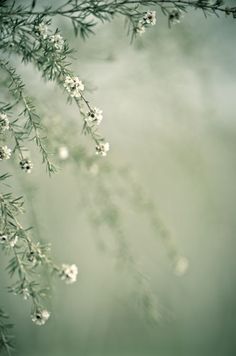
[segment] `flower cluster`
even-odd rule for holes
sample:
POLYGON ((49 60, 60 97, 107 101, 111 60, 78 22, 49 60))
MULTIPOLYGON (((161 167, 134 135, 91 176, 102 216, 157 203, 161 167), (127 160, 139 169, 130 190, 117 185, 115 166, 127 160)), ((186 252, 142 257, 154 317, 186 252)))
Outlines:
POLYGON ((144 15, 142 19, 140 19, 136 28, 136 32, 141 35, 142 34, 145 32, 146 27, 148 27, 150 25, 155 25, 156 23, 156 11, 152 11, 148 10, 144 15))
POLYGON ((98 108, 95 107, 88 112, 86 117, 85 120, 88 125, 92 125, 94 124, 99 125, 101 122, 103 118, 103 111, 98 108))
POLYGON ((36 310, 34 314, 33 313, 31 317, 32 319, 32 320, 35 324, 40 326, 45 324, 48 319, 49 319, 50 315, 50 313, 45 309, 39 309, 37 310, 36 310))
POLYGON ((11 149, 9 148, 5 145, 6 146, 0 146, 0 160, 4 160, 5 158, 5 160, 10 159, 11 155, 11 149))
POLYGON ((5 130, 9 130, 9 120, 6 114, 4 113, 0 113, 0 133, 4 132, 5 130))
POLYGON ((77 266, 74 264, 70 265, 66 264, 63 264, 60 272, 60 276, 63 281, 64 279, 67 284, 71 284, 75 282, 76 282, 77 278, 78 270, 77 266))
POLYGON ((49 39, 49 41, 58 52, 59 50, 59 52, 63 50, 65 41, 64 40, 62 36, 58 33, 54 33, 56 34, 49 36, 48 41, 49 39))
POLYGON ((21 294, 24 300, 28 300, 30 297, 30 292, 28 288, 22 288, 21 290, 21 294))
POLYGON ((50 250, 50 246, 48 245, 40 245, 40 243, 35 243, 26 254, 26 257, 28 261, 32 263, 33 266, 41 264, 44 260, 45 262, 46 255, 50 250))
POLYGON ((35 265, 36 264, 38 259, 36 258, 38 257, 36 253, 35 252, 31 250, 32 251, 29 251, 26 255, 28 261, 32 263, 32 265, 35 265))
POLYGON ((7 235, 1 234, 0 237, 0 244, 5 244, 6 243, 8 239, 7 235))
POLYGON ((48 26, 43 22, 42 22, 35 26, 34 30, 36 34, 39 38, 41 40, 46 40, 47 38, 48 43, 52 45, 52 46, 57 52, 61 52, 63 50, 65 42, 62 36, 57 32, 51 35, 49 35, 48 30, 48 26))
POLYGON ((180 21, 183 16, 183 12, 179 9, 175 8, 177 9, 173 9, 170 13, 168 18, 169 20, 169 25, 174 25, 180 23, 180 21))
POLYGON ((18 240, 18 236, 17 235, 9 236, 5 235, 7 234, 0 234, 0 244, 5 245, 10 245, 11 247, 15 247, 15 244, 16 246, 18 240))
POLYGON ((20 168, 27 173, 31 173, 33 166, 32 162, 28 159, 24 158, 26 159, 22 159, 19 164, 20 164, 20 168))
POLYGON ((46 39, 48 35, 48 29, 47 25, 43 22, 39 23, 36 27, 35 25, 35 33, 40 37, 43 39, 46 39))
POLYGON ((64 86, 66 90, 67 90, 71 97, 73 97, 77 98, 81 97, 81 91, 85 90, 84 89, 84 85, 82 81, 77 77, 66 76, 64 83, 64 86))
POLYGON ((96 153, 97 155, 106 156, 108 151, 109 151, 110 147, 109 143, 107 142, 105 143, 100 143, 96 145, 96 153))
POLYGON ((154 11, 147 11, 144 16, 142 21, 143 21, 144 24, 148 24, 155 25, 156 23, 156 12, 154 11))

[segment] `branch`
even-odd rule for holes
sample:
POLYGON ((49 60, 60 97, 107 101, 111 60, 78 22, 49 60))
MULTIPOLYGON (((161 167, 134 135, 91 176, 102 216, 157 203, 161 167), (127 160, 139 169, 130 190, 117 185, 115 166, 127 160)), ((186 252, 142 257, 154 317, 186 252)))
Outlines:
POLYGON ((15 107, 19 104, 22 104, 24 110, 20 113, 19 117, 24 116, 26 120, 23 127, 19 126, 20 130, 16 131, 16 124, 18 120, 15 120, 13 124, 11 124, 10 128, 13 136, 15 140, 15 150, 18 150, 22 162, 23 159, 23 149, 20 142, 24 142, 26 138, 35 142, 39 149, 42 156, 42 161, 46 164, 46 168, 49 174, 54 173, 56 169, 55 165, 51 161, 45 145, 44 144, 45 139, 40 136, 40 132, 43 128, 40 121, 40 118, 37 114, 34 106, 31 99, 24 94, 25 86, 22 81, 19 75, 17 75, 15 69, 9 65, 8 61, 0 60, 0 67, 7 73, 11 80, 10 84, 8 85, 9 91, 13 98, 15 98, 15 102, 8 107, 8 111, 9 110, 15 107))

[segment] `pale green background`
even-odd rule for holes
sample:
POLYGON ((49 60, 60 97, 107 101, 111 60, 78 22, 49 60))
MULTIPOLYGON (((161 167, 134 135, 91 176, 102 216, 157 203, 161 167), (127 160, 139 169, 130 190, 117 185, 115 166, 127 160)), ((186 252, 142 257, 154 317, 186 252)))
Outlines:
MULTIPOLYGON (((13 296, 8 296, 1 290, 1 298, 15 323, 16 342, 19 356, 187 356, 232 356, 236 354, 235 327, 236 306, 235 299, 235 230, 236 168, 235 65, 236 61, 235 40, 235 20, 211 18, 207 21, 200 13, 194 12, 184 18, 181 24, 169 30, 165 19, 160 14, 156 25, 131 45, 123 27, 123 20, 118 19, 112 23, 98 26, 96 36, 92 36, 85 42, 73 38, 71 29, 65 29, 64 34, 78 51, 78 63, 73 64, 80 76, 98 89, 92 94, 94 102, 105 111, 102 129, 111 143, 111 151, 107 159, 117 166, 130 165, 134 170, 139 181, 156 203, 161 214, 183 254, 187 255, 190 261, 190 268, 186 276, 178 279, 173 273, 161 242, 148 233, 148 223, 136 215, 126 219, 127 237, 143 270, 150 275, 152 287, 160 303, 162 318, 156 328, 148 325, 133 306, 129 284, 123 274, 115 269, 113 259, 96 248, 91 231, 78 211, 80 176, 76 178, 68 169, 50 180, 38 168, 26 181, 34 180, 38 187, 38 194, 35 202, 46 241, 52 241, 54 254, 59 261, 74 262, 79 266, 78 283, 70 287, 59 281, 56 285, 52 302, 52 317, 45 327, 34 326, 29 317, 29 305, 13 296)), ((75 110, 66 106, 59 91, 39 81, 39 76, 30 69, 19 67, 32 91, 45 107, 64 115, 75 115, 75 110)), ((65 24, 59 23, 59 27, 64 28, 65 24)), ((83 140, 89 148, 90 142, 83 140)), ((1 281, 5 278, 1 272, 1 281)))

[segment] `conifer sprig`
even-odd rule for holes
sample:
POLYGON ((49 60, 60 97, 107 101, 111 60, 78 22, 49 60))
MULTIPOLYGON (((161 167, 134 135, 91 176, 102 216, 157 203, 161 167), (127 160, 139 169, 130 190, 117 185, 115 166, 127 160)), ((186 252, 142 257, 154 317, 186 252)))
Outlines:
MULTIPOLYGON (((6 269, 10 277, 15 279, 8 287, 8 291, 16 295, 23 297, 23 299, 31 301, 31 315, 32 321, 39 325, 43 325, 51 315, 44 306, 46 300, 49 296, 50 286, 44 286, 44 271, 57 276, 71 283, 76 280, 77 270, 74 266, 72 271, 70 270, 71 266, 67 265, 60 266, 54 263, 50 255, 50 245, 40 242, 34 242, 30 235, 31 228, 23 228, 18 216, 24 213, 24 204, 22 196, 15 198, 12 193, 2 193, 0 196, 0 245, 7 256, 9 260, 6 269)), ((2 183, 9 178, 9 174, 1 174, 0 179, 2 183)), ((5 338, 3 341, 0 336, 0 342, 5 343, 5 338)))
POLYGON ((25 149, 23 145, 26 140, 30 140, 35 142, 39 149, 42 156, 42 161, 46 164, 46 168, 49 174, 53 173, 57 170, 55 166, 49 158, 49 154, 46 147, 44 143, 45 139, 41 136, 40 132, 43 132, 43 127, 39 116, 36 112, 36 109, 32 102, 32 99, 24 94, 25 86, 20 76, 16 72, 14 68, 10 66, 8 61, 0 60, 0 66, 8 75, 10 79, 8 86, 9 91, 11 95, 15 100, 12 104, 2 106, 1 110, 5 112, 15 110, 20 106, 21 110, 18 115, 18 118, 14 120, 10 126, 10 130, 14 138, 15 142, 15 147, 12 152, 18 151, 21 160, 23 160, 24 156, 23 152, 25 149), (25 118, 24 123, 20 118, 25 118))

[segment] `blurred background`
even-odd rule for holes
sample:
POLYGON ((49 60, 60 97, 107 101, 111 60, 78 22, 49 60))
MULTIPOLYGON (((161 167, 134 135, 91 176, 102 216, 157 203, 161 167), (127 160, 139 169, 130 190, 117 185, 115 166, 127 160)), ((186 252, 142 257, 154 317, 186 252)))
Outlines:
MULTIPOLYGON (((148 278, 148 282, 157 301, 159 319, 155 324, 148 322, 142 312, 134 305, 138 288, 128 272, 116 263, 113 255, 100 246, 112 244, 114 239, 109 229, 103 229, 99 240, 84 212, 90 209, 85 202, 87 197, 96 188, 101 160, 97 160, 98 173, 92 174, 90 179, 73 165, 62 162, 61 172, 50 179, 43 172, 40 163, 35 162, 35 170, 29 177, 22 174, 17 182, 19 194, 27 186, 33 190, 33 202, 42 238, 52 243, 53 256, 59 261, 78 264, 79 270, 78 283, 66 287, 63 282, 57 280, 49 307, 53 313, 47 325, 40 327, 33 325, 29 317, 29 303, 7 294, 2 288, 0 297, 15 324, 17 355, 22 356, 209 356, 236 355, 235 327, 236 305, 235 260, 236 141, 235 94, 236 90, 235 71, 236 56, 235 45, 235 20, 211 17, 206 20, 200 12, 192 11, 182 19, 181 23, 169 30, 166 18, 157 12, 158 23, 131 44, 122 19, 117 17, 112 23, 98 25, 96 34, 85 41, 74 37, 70 25, 59 18, 57 24, 63 35, 76 50, 73 66, 90 90, 89 97, 105 113, 101 128, 111 146, 110 154, 104 160, 113 167, 112 175, 106 177, 112 193, 109 198, 112 203, 118 199, 127 243, 139 268, 148 278), (149 218, 134 210, 136 206, 129 203, 126 194, 119 194, 121 187, 128 190, 130 185, 117 173, 121 167, 129 167, 142 188, 155 204, 159 214, 167 227, 180 254, 189 258, 189 270, 180 278, 175 275, 168 253, 159 236, 151 231, 149 218)), ((54 85, 44 83, 37 72, 30 66, 25 67, 14 58, 18 70, 24 77, 30 92, 41 106, 48 126, 57 117, 70 125, 68 119, 79 120, 76 108, 67 105, 63 95, 54 85)), ((93 155, 93 144, 79 133, 76 139, 93 155)), ((6 285, 7 276, 1 272, 1 284, 6 285)), ((30 203, 26 208, 32 216, 30 203)))

